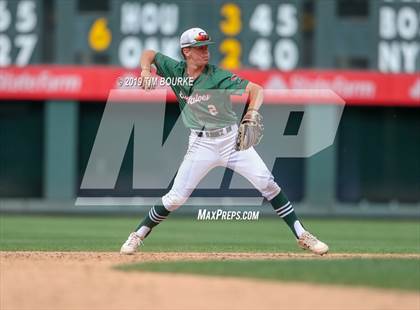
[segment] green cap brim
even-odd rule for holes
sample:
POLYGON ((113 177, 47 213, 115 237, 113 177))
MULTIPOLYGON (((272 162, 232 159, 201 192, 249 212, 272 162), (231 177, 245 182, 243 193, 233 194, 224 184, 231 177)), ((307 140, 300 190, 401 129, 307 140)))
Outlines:
POLYGON ((200 41, 202 42, 198 42, 192 45, 189 45, 192 47, 196 47, 208 45, 214 44, 214 42, 210 41, 200 41))

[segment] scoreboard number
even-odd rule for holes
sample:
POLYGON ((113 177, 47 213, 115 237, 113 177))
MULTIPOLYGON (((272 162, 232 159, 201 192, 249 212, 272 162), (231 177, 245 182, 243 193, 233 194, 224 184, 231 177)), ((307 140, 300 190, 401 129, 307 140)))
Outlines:
POLYGON ((34 50, 38 39, 36 34, 28 34, 24 35, 18 35, 15 37, 14 44, 19 50, 16 57, 15 62, 16 66, 24 66, 28 64, 29 63, 34 50))
POLYGON ((297 66, 299 61, 299 52, 296 44, 293 40, 289 39, 280 39, 276 44, 274 48, 274 58, 276 66, 280 69, 286 71, 294 70, 297 66))
POLYGON ((272 32, 273 27, 271 7, 267 4, 259 4, 255 9, 250 19, 249 25, 251 30, 252 30, 258 33, 262 36, 269 36, 272 32))
POLYGON ((30 61, 38 41, 38 37, 36 33, 33 33, 36 29, 38 21, 36 10, 36 5, 35 1, 28 0, 24 0, 17 2, 15 18, 15 29, 17 34, 13 36, 7 32, 11 30, 13 17, 7 6, 8 2, 4 0, 0 0, 0 66, 7 66, 15 64, 18 66, 26 66, 30 61), (12 59, 12 54, 14 47, 16 50, 16 54, 14 64, 12 59))
POLYGON ((27 0, 23 1, 20 1, 17 6, 16 19, 16 28, 17 32, 26 33, 30 32, 36 28, 37 22, 36 6, 35 2, 27 0))
POLYGON ((249 21, 249 26, 251 30, 257 33, 262 37, 256 39, 249 53, 248 58, 249 63, 260 69, 265 70, 272 68, 273 63, 279 70, 288 71, 295 69, 298 65, 299 61, 299 51, 296 43, 293 39, 298 33, 298 24, 297 8, 292 4, 280 4, 277 8, 277 22, 275 31, 279 38, 276 42, 266 37, 272 35, 274 24, 272 20, 272 8, 267 4, 258 4, 253 12, 249 21))
POLYGON ((232 3, 226 3, 220 8, 220 13, 223 18, 219 24, 219 27, 223 34, 230 37, 224 39, 219 46, 219 50, 224 56, 219 64, 224 68, 230 70, 238 69, 241 65, 242 46, 240 42, 236 38, 232 37, 239 34, 242 30, 241 11, 240 7, 236 4, 232 3))
POLYGON ((233 3, 227 3, 222 6, 221 11, 221 15, 225 18, 220 24, 220 28, 223 34, 230 36, 233 36, 239 34, 242 28, 241 14, 241 10, 238 5, 237 5, 233 3))
POLYGON ((107 23, 108 23, 106 18, 98 18, 93 23, 89 32, 88 39, 89 45, 93 50, 98 51, 103 51, 107 49, 111 43, 112 39, 112 33, 108 27, 107 23))
POLYGON ((219 48, 220 52, 226 56, 222 59, 221 64, 224 68, 230 69, 234 69, 239 68, 241 64, 240 61, 240 57, 242 52, 242 48, 241 45, 237 39, 231 38, 226 38, 228 39, 223 40, 219 48))
POLYGON ((3 34, 0 34, 0 66, 6 66, 11 64, 11 55, 10 57, 11 51, 11 43, 9 37, 3 34))
POLYGON ((298 26, 297 9, 294 5, 290 4, 282 4, 284 5, 279 5, 277 13, 277 17, 278 23, 276 29, 278 35, 284 37, 288 37, 296 35, 298 31, 298 26))
POLYGON ((271 43, 272 42, 268 39, 264 38, 258 38, 254 44, 249 54, 249 63, 256 66, 261 69, 266 70, 270 68, 272 64, 271 43))
POLYGON ((0 0, 0 32, 3 32, 7 30, 11 23, 11 14, 9 10, 7 8, 7 2, 3 0, 0 0))

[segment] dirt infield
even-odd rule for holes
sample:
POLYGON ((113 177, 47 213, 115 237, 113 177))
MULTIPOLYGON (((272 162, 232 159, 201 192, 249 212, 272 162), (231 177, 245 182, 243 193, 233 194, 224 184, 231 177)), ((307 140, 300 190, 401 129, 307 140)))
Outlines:
MULTIPOLYGON (((86 252, 0 252, 0 310, 29 309, 52 309, 57 310, 72 309, 295 309, 412 309, 418 310, 420 306, 420 296, 415 293, 366 288, 353 288, 336 286, 295 283, 286 283, 257 280, 140 272, 129 273, 115 270, 110 267, 117 264, 143 261, 253 259, 284 259, 319 258, 308 254, 258 253, 139 253, 133 256, 121 256, 116 253, 86 252)), ((420 258, 420 255, 374 254, 331 254, 321 259, 336 259, 353 257, 396 258, 405 257, 420 258)))

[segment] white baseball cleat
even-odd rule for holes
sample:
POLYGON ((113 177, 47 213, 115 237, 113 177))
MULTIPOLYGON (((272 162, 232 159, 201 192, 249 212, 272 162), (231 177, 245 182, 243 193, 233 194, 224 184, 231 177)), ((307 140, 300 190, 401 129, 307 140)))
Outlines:
POLYGON ((129 236, 125 243, 122 246, 120 250, 120 254, 130 255, 135 253, 140 245, 144 243, 143 242, 141 238, 134 232, 132 232, 129 236))
POLYGON ((327 253, 329 249, 328 245, 321 241, 317 239, 317 238, 307 231, 305 231, 297 241, 299 247, 303 248, 301 249, 309 250, 315 254, 322 255, 326 254, 327 253))

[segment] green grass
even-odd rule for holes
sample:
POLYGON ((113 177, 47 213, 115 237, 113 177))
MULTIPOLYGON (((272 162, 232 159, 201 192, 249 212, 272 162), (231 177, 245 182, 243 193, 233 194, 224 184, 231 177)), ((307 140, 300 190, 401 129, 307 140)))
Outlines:
POLYGON ((335 260, 321 259, 311 260, 279 260, 257 261, 196 261, 144 263, 119 266, 118 269, 129 271, 143 271, 198 274, 216 276, 228 276, 264 279, 279 281, 286 281, 363 286, 409 290, 420 290, 420 260, 416 259, 351 259, 335 260))
MULTIPOLYGON (((271 218, 262 218, 257 221, 244 222, 240 221, 197 221, 194 217, 184 218, 174 215, 155 229, 146 241, 142 251, 166 251, 225 252, 229 251, 238 252, 302 252, 297 247, 294 239, 286 224, 281 219, 271 218)), ((118 251, 120 246, 130 232, 138 222, 139 218, 103 217, 68 217, 10 216, 0 215, 0 250, 83 251, 118 251)), ((382 220, 378 221, 332 220, 315 220, 311 219, 303 221, 311 231, 329 244, 332 252, 385 253, 420 253, 420 221, 412 221, 382 220)))
MULTIPOLYGON (((419 259, 370 259, 320 260, 238 261, 149 263, 120 267, 126 270, 141 270, 235 276, 287 281, 298 281, 358 285, 415 290, 419 290, 420 264, 419 259)), ((280 218, 262 218, 258 221, 245 222, 237 221, 197 221, 194 217, 184 218, 174 215, 157 227, 147 240, 141 251, 207 252, 302 252, 297 246, 292 234, 280 218)), ((131 230, 137 225, 139 218, 105 217, 58 217, 36 216, 12 216, 0 215, 0 250, 5 251, 27 250, 50 251, 117 251, 131 230)), ((310 220, 303 220, 309 229, 329 244, 332 252, 381 253, 420 253, 420 221, 377 220, 310 220)))

